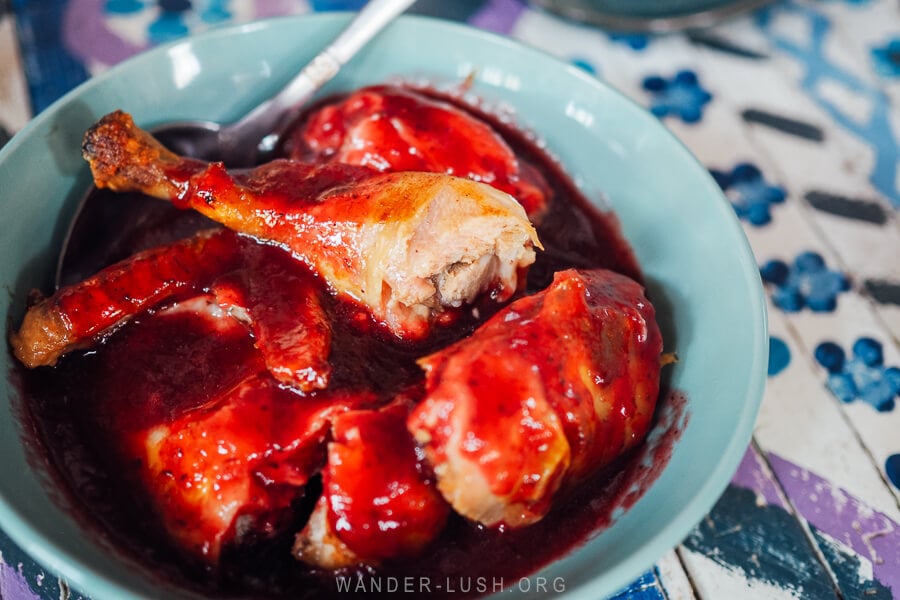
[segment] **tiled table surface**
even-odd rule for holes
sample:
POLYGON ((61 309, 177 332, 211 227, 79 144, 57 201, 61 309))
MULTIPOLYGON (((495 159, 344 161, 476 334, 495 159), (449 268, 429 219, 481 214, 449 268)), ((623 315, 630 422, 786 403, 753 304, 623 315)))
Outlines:
MULTIPOLYGON (((594 73, 658 115, 713 173, 734 205, 759 262, 769 300, 771 340, 770 378, 752 444, 724 496, 683 542, 617 598, 833 598, 900 599, 900 383, 900 173, 900 5, 894 0, 785 0, 701 32, 660 36, 612 35, 537 11, 519 0, 421 1, 415 11, 463 21, 522 40, 594 73)), ((0 143, 26 124, 28 118, 86 77, 152 45, 224 22, 311 11, 359 7, 361 1, 317 0, 0 0, 0 143)), ((0 532, 0 599, 77 598, 77 593, 32 561, 0 532)))

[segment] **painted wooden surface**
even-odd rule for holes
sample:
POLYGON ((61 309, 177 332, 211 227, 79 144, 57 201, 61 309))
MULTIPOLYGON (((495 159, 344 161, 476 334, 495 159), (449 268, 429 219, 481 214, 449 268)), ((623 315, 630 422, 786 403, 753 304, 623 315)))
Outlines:
MULTIPOLYGON (((895 0, 783 0, 705 31, 659 36, 609 34, 536 10, 519 0, 419 1, 416 10, 499 32, 543 49, 602 78, 657 114, 712 172, 736 208, 766 281, 771 329, 770 379, 752 444, 724 496, 678 548, 661 558, 653 569, 613 597, 641 599, 900 598, 900 344, 900 6, 895 0)), ((89 0, 13 0, 20 36, 0 2, 0 142, 25 124, 27 118, 86 77, 152 45, 227 20, 245 21, 271 15, 360 6, 361 1, 317 0, 211 0, 190 2, 89 0)), ((0 535, 0 598, 7 600, 80 597, 0 535)))

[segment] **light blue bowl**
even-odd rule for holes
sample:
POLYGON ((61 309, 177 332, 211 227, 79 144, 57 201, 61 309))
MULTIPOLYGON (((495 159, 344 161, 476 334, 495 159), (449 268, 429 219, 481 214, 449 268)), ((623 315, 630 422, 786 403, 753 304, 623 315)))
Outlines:
MULTIPOLYGON (((689 420, 665 470, 641 499, 611 526, 575 552, 544 569, 541 577, 563 577, 571 597, 594 599, 610 594, 640 574, 680 541, 713 505, 731 477, 748 443, 764 386, 767 349, 765 313, 756 263, 730 206, 704 168, 651 115, 578 69, 508 40, 454 24, 420 18, 403 18, 347 67, 325 93, 398 77, 448 84, 475 74, 473 93, 492 104, 514 106, 518 123, 536 132, 591 198, 607 197, 643 265, 654 297, 671 307, 662 325, 681 361, 672 369, 672 386, 687 393, 689 420)), ((73 209, 90 178, 80 155, 81 134, 99 117, 117 107, 128 110, 144 126, 180 119, 231 120, 276 90, 343 26, 347 15, 318 15, 270 21, 220 30, 144 54, 79 87, 36 118, 0 152, 0 257, 0 280, 8 293, 0 295, 0 314, 18 323, 28 289, 48 286, 57 253, 73 209)), ((79 589, 99 599, 174 597, 175 591, 160 592, 159 584, 99 542, 56 502, 45 474, 30 465, 18 416, 21 405, 14 386, 3 387, 0 406, 0 525, 24 550, 79 589)), ((2 371, 10 370, 10 355, 2 352, 2 371)))
POLYGON ((762 6, 772 0, 531 0, 533 4, 572 19, 589 23, 613 30, 628 31, 651 31, 658 32, 689 28, 706 27, 717 23, 723 19, 762 6))

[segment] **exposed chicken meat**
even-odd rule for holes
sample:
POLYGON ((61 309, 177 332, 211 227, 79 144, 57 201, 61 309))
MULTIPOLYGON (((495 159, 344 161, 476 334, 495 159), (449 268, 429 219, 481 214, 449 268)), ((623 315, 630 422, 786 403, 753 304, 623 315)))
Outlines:
POLYGON ((520 201, 532 220, 539 220, 547 205, 548 186, 538 171, 518 158, 502 138, 486 123, 450 104, 410 89, 393 86, 376 86, 358 90, 337 103, 325 105, 314 112, 291 137, 291 158, 312 162, 328 161, 367 166, 382 171, 423 171, 455 175, 486 183, 510 194, 520 201))
POLYGON ((472 302, 476 296, 489 292, 499 300, 508 299, 524 281, 519 272, 534 262, 534 246, 540 246, 536 234, 520 205, 509 195, 484 184, 446 175, 413 172, 378 174, 367 168, 336 164, 316 166, 281 159, 242 174, 229 174, 220 163, 208 165, 176 156, 139 128, 126 113, 114 112, 105 117, 86 134, 83 153, 93 169, 96 185, 122 191, 138 191, 173 201, 177 206, 190 207, 232 229, 285 247, 307 263, 336 291, 358 300, 400 337, 416 338, 425 335, 434 316, 446 308, 472 302))
POLYGON ((191 554, 212 563, 217 561, 223 545, 233 540, 240 530, 250 530, 263 535, 277 529, 289 510, 291 501, 303 495, 303 487, 324 461, 330 419, 344 411, 373 404, 374 400, 370 393, 340 393, 301 397, 280 385, 266 373, 249 378, 204 406, 189 412, 170 423, 157 425, 134 436, 133 443, 138 449, 136 454, 145 458, 142 464, 143 482, 169 535, 191 554))
POLYGON ((324 569, 335 570, 359 564, 363 562, 340 538, 330 518, 329 504, 327 499, 324 495, 319 498, 309 519, 303 529, 297 534, 293 548, 293 555, 299 560, 309 565, 324 569))
POLYGON ((662 342, 652 307, 635 281, 609 271, 567 271, 557 273, 551 286, 538 294, 517 300, 490 319, 470 337, 418 361, 427 373, 427 396, 411 415, 407 424, 433 466, 441 492, 459 514, 488 525, 524 526, 545 515, 556 490, 597 470, 640 441, 647 432, 657 399, 662 342))
POLYGON ((294 552, 298 559, 318 567, 334 569, 360 563, 373 564, 385 559, 414 556, 419 553, 439 534, 450 511, 417 455, 415 445, 405 426, 409 408, 404 402, 396 402, 380 410, 352 411, 337 415, 332 421, 332 441, 328 448, 328 464, 323 473, 323 493, 307 525, 297 536, 294 552))

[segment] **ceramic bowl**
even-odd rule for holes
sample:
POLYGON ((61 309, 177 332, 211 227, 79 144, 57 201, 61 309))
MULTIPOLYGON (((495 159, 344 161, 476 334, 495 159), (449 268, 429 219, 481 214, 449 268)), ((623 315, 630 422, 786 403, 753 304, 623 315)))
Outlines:
POLYGON ((600 26, 608 29, 629 32, 658 32, 710 26, 724 19, 745 11, 760 7, 772 0, 532 0, 533 4, 572 19, 600 26))
MULTIPOLYGON (((652 295, 659 304, 668 349, 676 351, 681 361, 670 370, 671 385, 687 397, 681 434, 660 474, 639 500, 587 543, 547 567, 538 576, 564 579, 566 593, 575 598, 598 599, 626 585, 682 540, 721 495, 748 444, 765 381, 767 342, 764 306, 757 266, 731 207, 705 169, 653 116, 584 72, 510 40, 456 24, 408 16, 397 21, 349 65, 323 94, 396 78, 445 85, 473 76, 472 93, 489 104, 514 110, 514 119, 539 137, 591 199, 613 208, 645 271, 652 295)), ((50 289, 56 257, 76 203, 89 184, 89 170, 79 154, 83 132, 102 115, 116 108, 127 109, 144 127, 179 119, 232 120, 275 91, 347 23, 348 15, 325 14, 274 20, 218 30, 143 54, 85 83, 38 116, 0 151, 0 215, 0 281, 7 293, 0 294, 0 314, 13 324, 22 317, 26 295, 31 288, 50 289)), ((72 586, 97 599, 124 599, 178 595, 99 542, 57 501, 58 495, 29 453, 29 435, 21 420, 22 400, 11 382, 0 393, 0 528, 49 570, 64 576, 72 586)), ((10 373, 13 358, 0 352, 0 369, 10 373)), ((541 596, 536 587, 516 590, 525 596, 541 596)))

